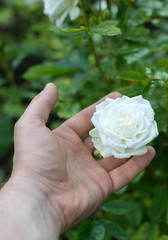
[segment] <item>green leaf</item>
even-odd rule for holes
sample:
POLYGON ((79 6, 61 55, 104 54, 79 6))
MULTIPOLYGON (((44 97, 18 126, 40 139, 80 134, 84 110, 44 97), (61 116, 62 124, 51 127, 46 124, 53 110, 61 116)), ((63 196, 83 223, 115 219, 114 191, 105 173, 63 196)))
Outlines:
POLYGON ((168 17, 168 3, 164 5, 163 8, 162 8, 158 11, 158 15, 162 17, 168 17))
POLYGON ((146 41, 146 37, 147 38, 149 34, 149 30, 145 28, 139 28, 135 29, 130 31, 131 32, 126 32, 125 36, 124 37, 129 40, 134 41, 142 41, 140 42, 146 41))
POLYGON ((129 225, 138 227, 139 226, 140 226, 143 216, 142 206, 139 204, 135 202, 134 205, 135 203, 135 207, 133 211, 129 212, 126 216, 127 221, 129 224, 129 225))
POLYGON ((57 66, 51 65, 38 64, 38 65, 33 66, 28 69, 23 75, 23 76, 25 79, 33 81, 34 80, 38 80, 45 77, 52 76, 58 77, 60 76, 64 76, 73 72, 73 70, 69 68, 65 68, 57 66))
POLYGON ((156 240, 168 240, 168 235, 163 235, 156 240))
POLYGON ((165 110, 161 108, 162 107, 158 105, 154 105, 156 106, 152 108, 154 108, 155 116, 155 120, 156 120, 159 131, 166 133, 167 131, 167 118, 165 110))
POLYGON ((67 230, 64 234, 68 240, 77 240, 78 234, 76 230, 74 229, 71 229, 67 230))
POLYGON ((94 225, 90 233, 88 240, 103 240, 104 238, 105 230, 103 226, 101 225, 94 225))
POLYGON ((154 197, 151 205, 149 209, 148 210, 148 215, 150 220, 153 221, 158 221, 163 214, 166 210, 168 207, 168 196, 167 192, 163 191, 163 189, 160 189, 162 190, 158 190, 160 191, 156 193, 155 197, 154 197))
POLYGON ((141 226, 135 235, 132 240, 156 240, 159 234, 159 229, 158 225, 153 223, 147 222, 142 225, 141 226))
POLYGON ((133 179, 132 184, 136 184, 139 183, 145 174, 145 170, 143 170, 138 176, 133 179))
POLYGON ((83 74, 79 74, 81 73, 77 74, 74 76, 72 85, 71 90, 73 94, 76 94, 84 85, 86 81, 86 76, 83 74))
POLYGON ((147 81, 145 80, 149 77, 144 73, 143 73, 135 71, 125 71, 121 73, 118 77, 120 79, 128 81, 136 82, 140 82, 147 81))
POLYGON ((0 23, 5 23, 3 22, 11 21, 12 17, 13 17, 13 13, 12 9, 8 8, 2 8, 1 6, 0 13, 0 23))
POLYGON ((76 102, 71 102, 67 101, 69 102, 64 102, 60 104, 60 107, 57 113, 60 118, 68 119, 69 118, 76 114, 76 113, 80 111, 80 103, 76 102))
POLYGON ((103 35, 113 36, 116 35, 121 34, 121 30, 119 28, 115 27, 118 23, 118 21, 112 20, 108 20, 106 21, 105 21, 96 26, 95 28, 90 31, 90 33, 98 34, 103 35))
POLYGON ((92 220, 88 219, 86 220, 82 223, 80 225, 78 233, 78 240, 103 240, 105 232, 105 230, 103 226, 99 224, 95 223, 93 224, 92 220))
POLYGON ((134 204, 127 201, 121 200, 112 200, 108 202, 104 204, 103 203, 102 210, 103 210, 112 214, 121 215, 127 214, 128 213, 134 209, 135 207, 135 205, 134 204))
POLYGON ((127 86, 115 89, 115 91, 119 91, 120 92, 124 95, 126 95, 130 97, 134 96, 139 95, 142 93, 143 87, 140 87, 133 85, 129 86, 127 86))
POLYGON ((106 220, 98 220, 97 219, 96 224, 99 224, 103 226, 107 232, 111 234, 111 235, 119 240, 128 240, 129 238, 129 237, 125 231, 119 226, 116 225, 110 221, 106 220))
POLYGON ((92 221, 91 219, 87 219, 81 223, 79 227, 78 234, 78 238, 76 239, 81 240, 88 240, 89 235, 92 228, 92 221))
POLYGON ((164 87, 165 89, 164 82, 161 80, 157 80, 153 81, 150 81, 145 87, 143 91, 143 97, 149 100, 154 110, 155 114, 155 119, 157 123, 159 131, 166 132, 167 132, 167 127, 166 112, 164 108, 163 109, 164 97, 164 87))
POLYGON ((151 51, 151 50, 147 48, 142 48, 144 49, 140 49, 133 53, 129 54, 128 55, 124 57, 128 64, 131 64, 135 62, 149 54, 151 51))
POLYGON ((88 31, 88 29, 86 27, 82 26, 79 27, 81 28, 75 28, 77 29, 71 28, 55 28, 49 29, 52 31, 58 34, 62 35, 69 34, 73 34, 78 35, 80 36, 84 34, 85 36, 88 31))

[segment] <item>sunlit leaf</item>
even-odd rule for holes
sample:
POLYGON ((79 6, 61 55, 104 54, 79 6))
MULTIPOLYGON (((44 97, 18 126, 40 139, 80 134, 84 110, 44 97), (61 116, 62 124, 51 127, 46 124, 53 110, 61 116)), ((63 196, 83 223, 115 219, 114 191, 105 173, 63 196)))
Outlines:
POLYGON ((52 31, 58 34, 62 35, 71 34, 75 34, 77 36, 87 35, 85 34, 89 31, 88 30, 86 27, 82 26, 79 27, 81 28, 55 28, 49 29, 52 31))
POLYGON ((156 240, 168 240, 168 235, 163 235, 156 240))
POLYGON ((132 240, 157 240, 157 238, 159 234, 159 229, 158 225, 153 223, 147 222, 145 223, 140 227, 135 235, 132 240))
POLYGON ((90 32, 96 34, 105 35, 112 36, 116 35, 121 34, 121 30, 115 26, 118 24, 118 21, 112 20, 108 20, 106 21, 105 21, 101 23, 91 30, 90 32))

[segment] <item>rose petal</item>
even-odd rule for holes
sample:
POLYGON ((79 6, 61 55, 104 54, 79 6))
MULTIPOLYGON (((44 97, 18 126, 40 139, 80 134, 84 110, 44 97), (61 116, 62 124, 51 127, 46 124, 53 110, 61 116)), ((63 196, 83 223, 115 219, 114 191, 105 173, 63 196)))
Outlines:
POLYGON ((125 96, 121 98, 113 99, 108 98, 103 102, 96 106, 96 111, 93 116, 91 120, 95 128, 90 133, 94 145, 100 152, 103 157, 108 157, 112 155, 118 158, 126 158, 130 157, 134 155, 141 155, 146 153, 147 149, 146 144, 153 140, 158 134, 157 124, 154 120, 154 112, 149 102, 140 95, 132 98, 125 96))

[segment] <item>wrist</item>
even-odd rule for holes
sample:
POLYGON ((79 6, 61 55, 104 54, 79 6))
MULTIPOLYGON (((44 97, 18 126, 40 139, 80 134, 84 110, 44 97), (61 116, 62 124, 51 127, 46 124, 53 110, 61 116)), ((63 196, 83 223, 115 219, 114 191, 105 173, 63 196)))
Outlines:
POLYGON ((61 222, 58 215, 52 209, 46 195, 34 184, 30 180, 28 181, 22 178, 18 178, 12 177, 4 186, 0 192, 0 215, 3 216, 0 220, 0 225, 2 228, 0 231, 0 239, 16 239, 49 240, 54 240, 58 238, 62 230, 61 222))

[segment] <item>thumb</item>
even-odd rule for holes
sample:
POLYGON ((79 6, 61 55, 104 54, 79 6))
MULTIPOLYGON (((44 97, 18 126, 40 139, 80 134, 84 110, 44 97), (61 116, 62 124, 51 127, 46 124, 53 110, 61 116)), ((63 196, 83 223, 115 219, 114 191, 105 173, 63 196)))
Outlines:
POLYGON ((41 122, 45 124, 47 122, 49 115, 57 101, 58 97, 58 91, 56 85, 52 83, 48 83, 45 87, 43 91, 42 91, 36 96, 33 99, 27 108, 24 114, 23 113, 23 117, 35 117, 35 119, 38 118, 41 122))

